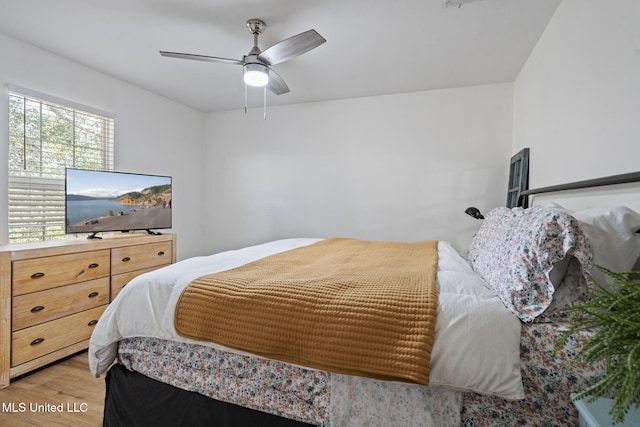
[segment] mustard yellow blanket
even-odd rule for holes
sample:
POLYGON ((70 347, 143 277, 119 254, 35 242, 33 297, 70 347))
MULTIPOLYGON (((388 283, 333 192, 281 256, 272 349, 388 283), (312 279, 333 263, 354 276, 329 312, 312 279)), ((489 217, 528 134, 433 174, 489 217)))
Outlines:
POLYGON ((219 343, 228 347, 270 358, 332 372, 428 385, 429 380, 430 356, 434 338, 438 295, 436 279, 437 261, 437 241, 410 243, 382 242, 334 238, 264 258, 231 270, 200 277, 185 288, 176 307, 175 326, 180 336, 219 343))

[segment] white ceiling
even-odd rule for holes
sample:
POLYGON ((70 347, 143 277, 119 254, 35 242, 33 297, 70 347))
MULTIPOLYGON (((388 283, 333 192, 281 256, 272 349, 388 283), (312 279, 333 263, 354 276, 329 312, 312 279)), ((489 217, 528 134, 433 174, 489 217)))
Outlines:
MULTIPOLYGON (((306 102, 514 81, 561 0, 476 0, 458 7, 446 7, 443 0, 69 0, 0 0, 0 32, 204 112, 244 108, 244 90, 241 66, 161 57, 157 51, 164 50, 240 59, 251 50, 253 40, 244 23, 250 18, 261 18, 268 25, 259 42, 263 50, 280 40, 313 28, 327 40, 323 45, 290 61, 272 67, 289 85, 292 92, 279 96, 268 93, 268 105, 306 102)), ((249 88, 249 106, 262 105, 262 89, 249 88)))

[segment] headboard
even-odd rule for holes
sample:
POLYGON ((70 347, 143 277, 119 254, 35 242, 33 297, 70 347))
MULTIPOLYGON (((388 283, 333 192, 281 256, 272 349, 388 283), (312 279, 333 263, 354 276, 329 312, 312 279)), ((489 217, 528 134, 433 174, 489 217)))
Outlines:
POLYGON ((528 206, 528 196, 531 195, 580 189, 630 183, 636 182, 640 182, 640 171, 634 172, 600 178, 581 181, 527 190, 523 190, 520 194, 518 200, 518 207, 528 206))

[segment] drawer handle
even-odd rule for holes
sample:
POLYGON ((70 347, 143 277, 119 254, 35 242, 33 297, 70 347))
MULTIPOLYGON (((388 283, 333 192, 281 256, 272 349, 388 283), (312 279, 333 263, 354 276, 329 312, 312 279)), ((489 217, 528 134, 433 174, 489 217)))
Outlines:
POLYGON ((162 256, 166 253, 163 251, 159 251, 157 255, 160 256, 162 256))
POLYGON ((31 309, 30 311, 33 313, 35 313, 41 311, 45 309, 45 307, 40 305, 41 306, 36 306, 31 309))
POLYGON ((90 321, 90 323, 89 321, 87 325, 89 326, 93 326, 97 324, 98 322, 98 320, 94 320, 96 319, 90 321))
POLYGON ((34 340, 29 344, 33 346, 36 345, 37 345, 45 341, 45 339, 43 338, 38 338, 34 340))
POLYGON ((88 298, 93 298, 98 296, 99 294, 99 292, 95 291, 88 294, 88 298))
POLYGON ((129 257, 124 257, 123 259, 122 257, 122 262, 127 262, 131 260, 131 258, 129 257))
POLYGON ((99 264, 97 263, 93 263, 89 265, 88 268, 93 269, 99 267, 99 264))
POLYGON ((44 277, 45 275, 45 273, 39 272, 32 274, 31 277, 32 278, 34 279, 44 277))

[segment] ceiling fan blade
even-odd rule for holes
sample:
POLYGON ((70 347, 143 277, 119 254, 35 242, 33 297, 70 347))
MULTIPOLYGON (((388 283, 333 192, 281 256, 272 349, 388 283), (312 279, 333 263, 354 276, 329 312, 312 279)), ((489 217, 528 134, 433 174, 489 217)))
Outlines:
POLYGON ((164 51, 160 51, 161 56, 183 59, 196 60, 212 62, 231 63, 231 64, 244 65, 244 61, 226 58, 216 57, 203 55, 172 52, 164 51))
POLYGON ((276 72, 269 68, 269 82, 266 88, 276 95, 281 95, 290 92, 290 90, 284 81, 276 72))
POLYGON ((326 42, 326 40, 314 30, 312 29, 304 32, 281 41, 268 48, 258 55, 259 58, 265 61, 270 65, 274 65, 286 61, 303 54, 317 47, 326 42))

